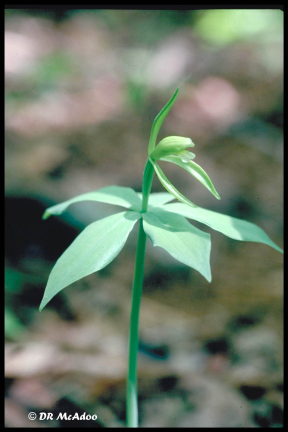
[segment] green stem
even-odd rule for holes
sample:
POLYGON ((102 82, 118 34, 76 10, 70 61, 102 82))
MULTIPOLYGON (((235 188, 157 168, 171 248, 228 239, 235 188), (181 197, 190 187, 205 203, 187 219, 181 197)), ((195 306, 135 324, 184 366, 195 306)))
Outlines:
POLYGON ((146 239, 146 235, 143 228, 143 221, 141 218, 139 229, 136 257, 135 271, 133 287, 132 300, 130 327, 129 361, 128 370, 127 393, 127 398, 126 402, 127 410, 127 427, 138 427, 138 408, 137 375, 137 365, 138 343, 138 329, 140 305, 141 299, 143 282, 145 253, 146 239))
MULTIPOLYGON (((137 359, 139 339, 138 337, 139 317, 141 299, 143 283, 144 271, 146 236, 143 226, 143 220, 141 217, 139 228, 137 248, 136 254, 135 269, 133 286, 130 325, 129 356, 127 385, 126 406, 127 427, 138 427, 138 402, 137 379, 137 359)), ((150 161, 148 159, 145 169, 143 179, 143 190, 142 212, 147 211, 149 196, 153 179, 154 169, 150 161)))
POLYGON ((149 194, 150 194, 153 178, 154 172, 154 168, 152 164, 148 158, 145 168, 143 177, 142 194, 142 212, 146 212, 148 207, 149 194))

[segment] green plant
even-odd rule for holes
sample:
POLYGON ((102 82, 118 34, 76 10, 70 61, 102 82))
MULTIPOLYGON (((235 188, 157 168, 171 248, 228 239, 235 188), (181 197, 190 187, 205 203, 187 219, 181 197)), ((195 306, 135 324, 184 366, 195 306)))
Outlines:
POLYGON ((162 139, 155 147, 159 129, 178 95, 178 88, 174 95, 156 117, 153 123, 148 148, 148 157, 143 176, 142 193, 137 193, 131 188, 115 186, 109 186, 93 192, 86 193, 49 208, 44 213, 43 220, 52 215, 59 215, 72 203, 89 200, 118 205, 128 209, 97 221, 87 226, 61 256, 51 271, 41 305, 40 310, 61 290, 76 281, 107 266, 117 255, 123 247, 129 234, 137 221, 139 221, 139 228, 133 287, 130 329, 129 357, 127 387, 127 427, 138 427, 137 386, 138 324, 143 281, 146 239, 147 235, 154 245, 163 248, 176 259, 200 272, 209 282, 211 281, 210 258, 211 243, 209 234, 200 230, 189 223, 186 218, 193 219, 207 225, 231 238, 236 240, 260 242, 270 246, 278 251, 283 252, 259 227, 252 223, 198 207, 178 191, 167 178, 157 163, 158 160, 174 163, 194 176, 219 200, 219 195, 205 171, 191 159, 196 156, 186 149, 195 146, 189 138, 173 136, 162 139), (154 171, 168 193, 150 193, 154 171), (170 203, 175 197, 180 203, 170 203))

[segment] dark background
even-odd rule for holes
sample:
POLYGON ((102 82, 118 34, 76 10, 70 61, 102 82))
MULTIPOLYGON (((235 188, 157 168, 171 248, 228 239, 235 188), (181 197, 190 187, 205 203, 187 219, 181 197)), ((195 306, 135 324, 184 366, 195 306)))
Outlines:
MULTIPOLYGON (((283 13, 280 9, 206 10, 88 10, 54 9, 5 9, 5 188, 5 229, 6 427, 71 427, 72 423, 55 419, 60 412, 97 414, 97 421, 75 421, 75 427, 122 427, 125 421, 125 388, 130 307, 137 229, 133 230, 122 252, 107 268, 74 284, 55 297, 41 314, 38 309, 50 270, 63 251, 86 225, 119 209, 100 203, 74 204, 63 217, 40 220, 45 208, 79 194, 113 184, 132 187, 140 192, 150 130, 154 117, 179 87, 179 95, 160 132, 159 139, 168 135, 188 136, 195 142, 196 161, 207 171, 222 198, 219 202, 196 180, 174 165, 163 165, 164 172, 180 191, 198 205, 257 223, 281 247, 283 242, 283 140, 283 13), (27 416, 31 412, 53 412, 54 421, 30 421, 27 416)), ((198 224, 212 235, 211 269, 213 278, 211 285, 197 272, 178 263, 160 249, 147 245, 144 288, 140 324, 139 385, 140 425, 150 427, 278 427, 282 421, 282 255, 265 245, 233 241, 198 224)), ((164 190, 156 177, 153 184, 153 192, 164 190)))

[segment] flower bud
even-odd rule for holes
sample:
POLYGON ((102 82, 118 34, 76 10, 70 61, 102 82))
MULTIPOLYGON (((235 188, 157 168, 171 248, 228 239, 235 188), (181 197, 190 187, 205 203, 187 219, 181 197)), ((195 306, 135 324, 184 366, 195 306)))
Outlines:
POLYGON ((188 151, 184 150, 189 147, 194 147, 195 145, 190 138, 175 136, 170 136, 161 140, 156 147, 150 154, 151 159, 155 161, 163 157, 174 154, 179 155, 184 158, 184 162, 190 160, 196 156, 188 151), (189 156, 189 160, 187 159, 189 156))

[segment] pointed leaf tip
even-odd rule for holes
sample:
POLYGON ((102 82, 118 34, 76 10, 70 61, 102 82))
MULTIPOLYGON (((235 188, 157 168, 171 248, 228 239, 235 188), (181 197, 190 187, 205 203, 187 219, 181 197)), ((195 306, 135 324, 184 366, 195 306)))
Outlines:
POLYGON ((47 210, 46 209, 42 216, 42 220, 44 220, 48 219, 51 215, 51 213, 47 210))
POLYGON ((251 241, 265 244, 273 248, 283 254, 283 249, 278 246, 275 242, 271 240, 264 230, 257 225, 248 221, 240 219, 216 212, 199 207, 193 209, 193 208, 182 203, 173 203, 164 205, 165 210, 177 213, 187 218, 190 218, 207 225, 213 229, 233 239, 241 241, 251 241))
POLYGON ((113 260, 123 248, 129 234, 136 222, 141 217, 140 213, 132 211, 126 211, 112 215, 92 223, 85 228, 65 251, 58 260, 51 271, 40 307, 40 312, 44 307, 59 291, 76 281, 103 268, 113 260))
POLYGON ((148 153, 150 156, 150 154, 153 150, 155 146, 158 134, 164 120, 169 112, 175 101, 179 91, 178 87, 175 92, 171 98, 168 102, 162 109, 155 118, 152 127, 149 142, 148 149, 148 153))
POLYGON ((117 186, 108 186, 97 190, 82 194, 70 199, 50 207, 43 213, 42 219, 44 220, 53 215, 61 215, 71 204, 84 201, 90 201, 101 202, 114 205, 117 205, 128 208, 138 211, 141 210, 141 201, 136 192, 132 188, 117 186))
POLYGON ((170 162, 177 165, 185 170, 197 179, 204 186, 218 199, 220 200, 221 198, 208 175, 200 165, 191 160, 187 162, 184 162, 179 155, 170 155, 162 158, 160 159, 163 161, 170 162))

